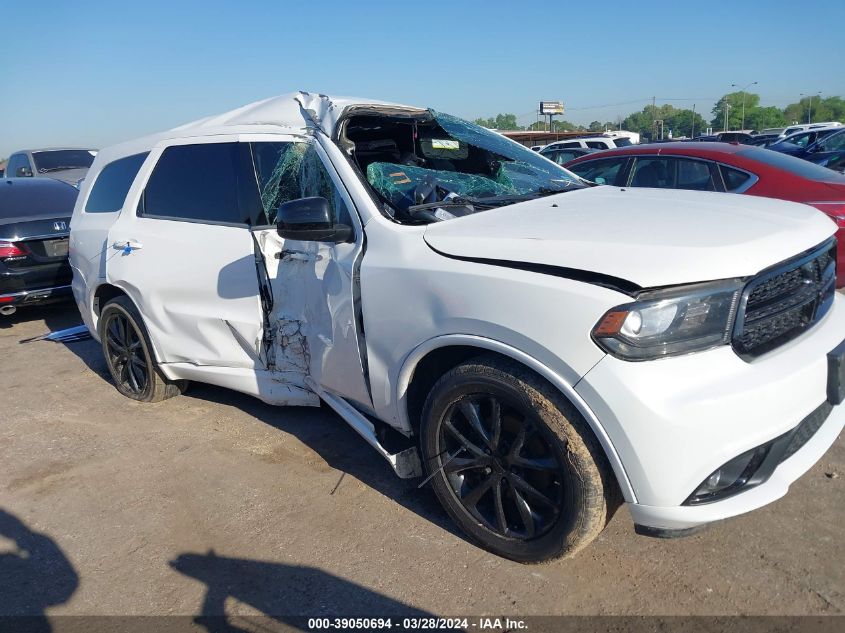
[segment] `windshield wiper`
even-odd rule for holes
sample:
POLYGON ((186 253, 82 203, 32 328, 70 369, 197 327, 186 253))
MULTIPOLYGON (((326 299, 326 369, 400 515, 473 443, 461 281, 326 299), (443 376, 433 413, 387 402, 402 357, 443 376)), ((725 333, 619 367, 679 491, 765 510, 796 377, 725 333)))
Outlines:
POLYGON ((83 166, 56 166, 58 167, 42 168, 38 170, 41 173, 46 173, 64 170, 77 169, 81 169, 86 168, 83 166))

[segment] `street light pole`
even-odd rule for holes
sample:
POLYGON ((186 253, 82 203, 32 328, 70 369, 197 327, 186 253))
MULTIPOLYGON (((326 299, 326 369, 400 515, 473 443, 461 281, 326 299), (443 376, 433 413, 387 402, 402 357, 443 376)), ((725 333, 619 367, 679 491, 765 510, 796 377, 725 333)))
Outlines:
POLYGON ((809 96, 808 107, 808 111, 807 124, 811 124, 811 116, 812 102, 814 97, 818 95, 820 100, 821 91, 811 94, 799 93, 799 97, 809 96))
MULTIPOLYGON (((747 88, 758 83, 759 82, 755 81, 750 83, 741 89, 743 97, 742 100, 742 115, 741 130, 745 131, 744 130, 745 103, 746 93, 747 88)), ((738 87, 738 84, 732 84, 731 87, 738 87)))

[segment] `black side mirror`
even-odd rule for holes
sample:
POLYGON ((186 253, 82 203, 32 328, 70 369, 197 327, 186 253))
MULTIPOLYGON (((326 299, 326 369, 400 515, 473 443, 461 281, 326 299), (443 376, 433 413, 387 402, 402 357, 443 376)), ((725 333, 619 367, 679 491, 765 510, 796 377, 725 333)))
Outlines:
POLYGON ((294 240, 329 242, 336 243, 351 242, 355 236, 351 226, 333 223, 330 203, 323 197, 310 197, 286 202, 278 206, 276 218, 277 232, 282 238, 294 240))
POLYGON ((33 176, 32 172, 30 168, 26 166, 22 166, 17 168, 15 175, 17 177, 31 177, 33 176))

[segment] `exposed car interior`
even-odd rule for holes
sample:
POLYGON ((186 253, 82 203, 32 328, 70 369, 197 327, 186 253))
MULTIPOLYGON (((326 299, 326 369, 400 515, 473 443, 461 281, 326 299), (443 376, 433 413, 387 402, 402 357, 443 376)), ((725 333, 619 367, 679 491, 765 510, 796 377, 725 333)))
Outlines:
POLYGON ((400 223, 419 224, 446 220, 502 205, 582 186, 578 178, 553 164, 530 150, 484 128, 432 111, 420 110, 413 114, 384 113, 371 110, 353 113, 341 125, 339 144, 346 152, 381 205, 385 214, 400 223))

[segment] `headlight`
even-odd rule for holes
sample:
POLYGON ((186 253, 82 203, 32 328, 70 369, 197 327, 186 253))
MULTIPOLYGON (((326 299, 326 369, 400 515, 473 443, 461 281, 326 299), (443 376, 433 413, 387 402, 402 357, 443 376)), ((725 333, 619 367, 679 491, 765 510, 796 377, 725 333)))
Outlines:
POLYGON ((592 335, 598 345, 610 354, 625 360, 638 361, 688 353, 723 345, 730 342, 736 312, 743 285, 739 279, 677 287, 665 290, 640 293, 635 302, 618 306, 607 312, 593 330, 592 335))

